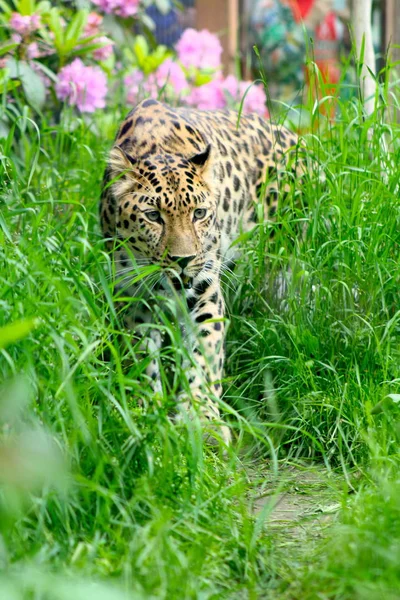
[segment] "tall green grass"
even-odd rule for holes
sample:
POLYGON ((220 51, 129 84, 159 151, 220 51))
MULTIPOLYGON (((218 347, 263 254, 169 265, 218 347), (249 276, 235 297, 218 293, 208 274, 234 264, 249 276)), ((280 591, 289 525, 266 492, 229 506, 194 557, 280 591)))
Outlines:
POLYGON ((22 408, 11 419, 7 410, 1 411, 3 456, 14 456, 16 435, 44 431, 54 441, 38 457, 54 484, 40 478, 30 493, 23 481, 29 471, 16 470, 13 482, 3 474, 0 505, 3 514, 0 586, 18 598, 90 598, 91 581, 108 580, 94 589, 106 598, 187 598, 300 597, 353 598, 369 586, 371 597, 400 584, 386 536, 400 536, 393 483, 385 483, 381 493, 374 482, 392 480, 399 463, 398 403, 400 346, 399 341, 400 227, 398 131, 397 123, 384 124, 379 114, 363 121, 358 100, 340 103, 338 120, 306 138, 316 169, 300 191, 296 185, 273 223, 260 223, 245 241, 243 255, 234 274, 225 278, 229 320, 224 403, 235 441, 227 457, 204 446, 198 420, 177 427, 168 417, 179 380, 183 380, 181 340, 168 313, 160 309, 157 321, 173 341, 164 358, 174 376, 165 382, 167 397, 160 406, 145 376, 146 358, 120 329, 112 292, 112 266, 102 244, 98 222, 98 202, 105 157, 120 115, 103 114, 88 122, 64 114, 60 123, 36 122, 27 110, 14 104, 3 107, 15 119, 15 127, 1 144, 0 285, 0 327, 14 324, 14 335, 0 337, 1 405, 12 406, 17 382, 22 408), (314 460, 343 474, 343 523, 334 546, 317 548, 313 565, 281 552, 266 521, 270 508, 254 517, 250 500, 257 492, 257 467, 272 469, 278 490, 281 464, 314 460), (373 583, 363 564, 375 534, 382 567, 373 583), (345 509, 354 471, 362 473, 362 490, 345 509), (59 453, 61 457, 57 474, 48 459, 59 453), (390 152, 382 151, 381 137, 386 137, 390 152), (382 515, 378 528, 372 519, 375 511, 382 515))

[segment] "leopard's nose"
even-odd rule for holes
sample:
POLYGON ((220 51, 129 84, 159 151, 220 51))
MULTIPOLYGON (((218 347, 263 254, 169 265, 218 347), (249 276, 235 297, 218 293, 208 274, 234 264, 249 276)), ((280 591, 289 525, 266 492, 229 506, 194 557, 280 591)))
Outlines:
POLYGON ((176 263, 184 270, 191 260, 192 261, 195 257, 197 255, 193 255, 189 256, 185 256, 181 257, 177 256, 171 256, 171 260, 176 263))

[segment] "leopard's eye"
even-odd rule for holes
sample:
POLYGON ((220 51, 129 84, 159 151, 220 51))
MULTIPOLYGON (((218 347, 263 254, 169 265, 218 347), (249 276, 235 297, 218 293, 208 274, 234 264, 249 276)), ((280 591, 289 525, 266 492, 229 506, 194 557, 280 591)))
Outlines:
POLYGON ((207 212, 207 210, 203 208, 198 208, 200 209, 195 209, 193 215, 195 220, 199 220, 202 219, 206 216, 207 212))
POLYGON ((157 222, 162 223, 162 220, 160 212, 157 210, 153 210, 149 211, 146 211, 145 214, 148 219, 153 222, 157 222))

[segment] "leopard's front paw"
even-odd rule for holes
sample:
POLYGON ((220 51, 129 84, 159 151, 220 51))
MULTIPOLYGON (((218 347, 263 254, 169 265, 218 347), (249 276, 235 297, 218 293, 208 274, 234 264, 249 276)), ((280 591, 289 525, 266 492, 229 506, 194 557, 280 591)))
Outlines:
POLYGON ((178 408, 177 421, 183 421, 185 414, 192 418, 196 410, 201 420, 203 428, 203 438, 206 443, 212 446, 218 446, 221 442, 226 446, 230 446, 232 439, 231 432, 228 426, 223 423, 221 419, 218 407, 211 399, 203 395, 194 394, 193 398, 189 398, 185 393, 178 398, 178 408))

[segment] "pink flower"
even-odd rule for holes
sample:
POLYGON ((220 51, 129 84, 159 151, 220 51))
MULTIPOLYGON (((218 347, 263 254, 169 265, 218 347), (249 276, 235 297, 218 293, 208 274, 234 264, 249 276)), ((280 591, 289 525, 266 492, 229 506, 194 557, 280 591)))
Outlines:
POLYGON ((137 12, 140 0, 120 0, 119 5, 116 11, 115 11, 117 15, 121 16, 123 18, 127 18, 132 16, 136 14, 137 12))
POLYGON ((22 15, 17 12, 13 12, 10 21, 10 27, 17 33, 23 36, 27 36, 41 27, 41 20, 40 15, 35 13, 31 15, 22 15))
POLYGON ((86 24, 84 30, 84 35, 87 37, 93 36, 98 34, 103 20, 102 16, 95 12, 91 12, 88 16, 86 24))
POLYGON ((14 43, 19 44, 22 42, 22 37, 21 35, 17 33, 13 33, 11 36, 11 39, 14 43))
POLYGON ((104 13, 109 14, 114 13, 118 6, 119 6, 120 0, 92 0, 92 3, 99 7, 104 13))
POLYGON ((91 0, 96 5, 105 13, 109 14, 113 13, 124 18, 130 17, 136 14, 138 9, 140 0, 91 0))
POLYGON ((129 104, 135 104, 139 95, 141 89, 143 89, 143 85, 144 75, 140 70, 136 70, 124 78, 124 85, 127 90, 127 100, 129 104))
POLYGON ((236 77, 232 75, 228 75, 225 79, 222 84, 223 89, 236 101, 239 94, 239 82, 236 77))
POLYGON ((208 83, 198 87, 193 87, 189 95, 185 99, 186 103, 197 108, 206 110, 211 109, 218 109, 226 107, 226 101, 222 87, 222 81, 220 78, 216 78, 208 83))
POLYGON ((58 75, 58 81, 56 85, 56 92, 58 99, 67 101, 72 106, 76 105, 81 112, 93 112, 99 108, 104 108, 105 104, 105 97, 107 93, 107 82, 106 77, 102 70, 98 67, 85 66, 80 59, 75 59, 73 62, 61 69, 58 75))
POLYGON ((174 94, 178 95, 186 89, 188 88, 188 85, 185 74, 180 66, 171 58, 167 58, 158 68, 155 74, 155 79, 158 86, 161 90, 166 85, 171 87, 174 94))
POLYGON ((263 85, 259 84, 253 84, 249 81, 246 82, 244 81, 240 83, 240 100, 246 92, 246 95, 244 99, 243 109, 245 113, 256 113, 262 116, 267 116, 268 112, 266 107, 266 103, 267 97, 263 85))
POLYGON ((222 88, 228 96, 228 103, 230 99, 236 108, 239 108, 243 98, 243 110, 246 114, 253 112, 265 117, 267 112, 266 107, 266 95, 262 85, 252 84, 252 81, 239 81, 232 75, 228 75, 222 84, 222 88))
POLYGON ((158 95, 158 88, 154 73, 150 74, 146 80, 141 70, 136 70, 124 78, 124 84, 127 89, 127 101, 131 104, 136 104, 141 99, 146 96, 149 96, 156 99, 158 95))
POLYGON ((101 43, 105 44, 105 45, 93 51, 93 56, 96 60, 101 61, 106 60, 112 55, 113 51, 113 46, 114 42, 105 36, 100 36, 102 37, 96 38, 92 41, 95 43, 101 43))
POLYGON ((189 88, 183 71, 179 65, 170 58, 168 58, 159 66, 156 72, 152 73, 145 77, 141 70, 136 69, 124 78, 124 84, 127 90, 127 101, 133 105, 145 97, 157 98, 162 90, 168 96, 176 97, 189 88))
POLYGON ((217 36, 205 29, 200 31, 190 28, 185 30, 175 46, 179 60, 185 68, 194 67, 200 69, 215 69, 219 67, 221 63, 222 47, 217 36))
POLYGON ((38 58, 42 55, 39 49, 37 42, 31 42, 27 47, 27 58, 29 59, 33 59, 38 58))

